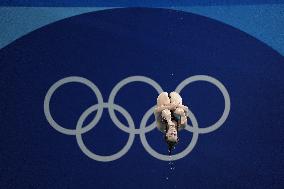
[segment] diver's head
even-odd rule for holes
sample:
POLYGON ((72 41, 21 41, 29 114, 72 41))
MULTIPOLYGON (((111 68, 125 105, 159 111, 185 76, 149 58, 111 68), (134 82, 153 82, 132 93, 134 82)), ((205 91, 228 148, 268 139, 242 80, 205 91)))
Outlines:
POLYGON ((176 128, 172 127, 171 126, 166 134, 166 141, 169 142, 173 142, 177 143, 178 141, 177 131, 176 128))
POLYGON ((169 126, 169 128, 167 132, 166 133, 165 138, 166 142, 168 145, 169 150, 171 151, 173 147, 177 144, 179 139, 178 140, 178 136, 177 133, 178 135, 177 128, 174 126, 169 126))

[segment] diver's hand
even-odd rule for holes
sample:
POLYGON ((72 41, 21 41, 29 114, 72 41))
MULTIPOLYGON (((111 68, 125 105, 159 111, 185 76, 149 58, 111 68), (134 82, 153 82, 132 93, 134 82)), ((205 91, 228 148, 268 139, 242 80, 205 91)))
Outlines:
POLYGON ((170 109, 172 109, 172 105, 170 104, 165 104, 167 105, 162 105, 158 107, 155 108, 155 112, 161 112, 166 109, 172 110, 170 109))
POLYGON ((173 102, 171 103, 170 104, 170 110, 174 110, 178 108, 179 104, 178 102, 173 102))
POLYGON ((182 108, 184 111, 187 116, 189 110, 188 107, 181 104, 180 104, 176 107, 178 108, 182 108))

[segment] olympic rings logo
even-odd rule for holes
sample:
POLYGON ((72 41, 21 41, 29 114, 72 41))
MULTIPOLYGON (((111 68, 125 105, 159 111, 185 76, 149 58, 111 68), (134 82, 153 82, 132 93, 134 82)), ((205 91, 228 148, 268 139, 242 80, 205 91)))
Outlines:
MULTIPOLYGON (((169 161, 169 156, 158 153, 151 147, 147 141, 145 134, 151 131, 156 127, 154 122, 146 126, 147 121, 153 113, 155 106, 151 107, 144 115, 141 121, 139 128, 135 128, 134 122, 130 114, 122 107, 114 103, 115 98, 119 90, 124 86, 132 82, 143 82, 152 86, 159 94, 163 91, 160 85, 150 78, 142 76, 133 76, 125 78, 114 87, 109 96, 108 102, 103 102, 103 98, 97 86, 86 78, 74 76, 61 79, 52 85, 47 92, 44 101, 44 113, 48 122, 54 129, 63 134, 68 135, 75 135, 78 145, 82 152, 90 158, 97 161, 106 162, 117 160, 127 153, 133 143, 136 134, 138 134, 143 145, 146 151, 154 157, 160 160, 169 161), (97 98, 99 104, 92 105, 83 112, 79 118, 75 129, 67 129, 57 123, 53 118, 50 111, 50 101, 55 91, 61 86, 68 83, 74 83, 80 83, 89 87, 93 91, 97 98), (95 127, 98 123, 102 115, 104 109, 108 109, 109 114, 111 119, 116 126, 123 131, 129 133, 128 141, 122 149, 113 155, 106 156, 98 155, 88 149, 84 143, 82 135, 95 127), (92 121, 87 125, 83 127, 84 120, 94 111, 97 111, 96 115, 92 121), (126 118, 128 125, 127 126, 120 122, 115 113, 115 110, 119 112, 126 118)), ((190 144, 181 152, 172 156, 172 160, 177 160, 182 158, 189 154, 193 149, 197 142, 199 134, 204 134, 212 132, 221 127, 226 120, 229 114, 231 105, 229 93, 223 84, 213 77, 205 75, 194 75, 196 76, 189 77, 183 81, 176 87, 175 91, 179 93, 188 85, 197 81, 206 81, 216 86, 222 94, 224 98, 225 105, 223 113, 217 122, 207 127, 198 128, 198 123, 193 113, 189 109, 189 118, 192 122, 192 126, 187 125, 184 129, 193 133, 190 144)))

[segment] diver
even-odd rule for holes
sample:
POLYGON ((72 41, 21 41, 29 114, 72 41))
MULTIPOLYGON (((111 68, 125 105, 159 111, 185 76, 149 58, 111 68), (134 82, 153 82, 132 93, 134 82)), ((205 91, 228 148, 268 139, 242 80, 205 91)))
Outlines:
POLYGON ((163 92, 158 96, 157 101, 157 105, 154 111, 157 127, 160 131, 164 133, 164 137, 166 142, 168 145, 169 154, 170 156, 172 150, 179 140, 178 136, 178 132, 183 129, 184 129, 187 123, 188 109, 188 107, 183 105, 181 96, 176 92, 171 92, 169 95, 167 92, 163 92))

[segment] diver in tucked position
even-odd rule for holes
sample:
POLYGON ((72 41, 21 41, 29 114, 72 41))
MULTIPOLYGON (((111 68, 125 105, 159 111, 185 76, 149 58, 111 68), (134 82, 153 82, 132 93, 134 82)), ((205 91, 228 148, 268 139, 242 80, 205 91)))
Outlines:
POLYGON ((157 101, 157 105, 154 111, 156 122, 157 124, 157 128, 165 134, 164 136, 167 144, 168 144, 169 151, 170 155, 173 148, 176 144, 177 144, 179 140, 178 135, 178 131, 184 129, 187 123, 188 107, 183 105, 182 104, 182 100, 181 96, 177 93, 175 92, 171 92, 168 96, 168 92, 163 92, 158 96, 157 101))

